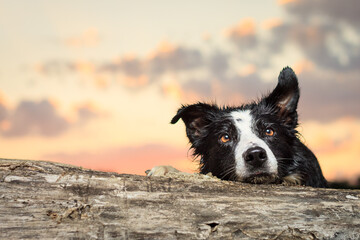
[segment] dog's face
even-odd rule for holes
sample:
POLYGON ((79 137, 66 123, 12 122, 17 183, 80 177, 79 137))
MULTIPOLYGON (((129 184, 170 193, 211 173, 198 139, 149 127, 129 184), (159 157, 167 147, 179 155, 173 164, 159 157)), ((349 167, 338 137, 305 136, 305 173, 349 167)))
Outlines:
POLYGON ((280 74, 276 88, 267 96, 257 102, 236 107, 219 108, 218 106, 201 103, 181 107, 171 123, 175 123, 181 118, 186 126, 186 132, 194 150, 194 154, 201 157, 200 163, 202 173, 210 172, 218 178, 257 183, 274 182, 291 174, 296 164, 293 160, 292 144, 296 139, 297 114, 296 110, 299 97, 298 81, 293 71, 289 68, 285 68, 280 74))

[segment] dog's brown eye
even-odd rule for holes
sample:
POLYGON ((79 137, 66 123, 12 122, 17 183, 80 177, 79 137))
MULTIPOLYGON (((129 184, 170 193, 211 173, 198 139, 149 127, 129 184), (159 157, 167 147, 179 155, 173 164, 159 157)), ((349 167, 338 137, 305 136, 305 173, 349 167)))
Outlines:
POLYGON ((269 136, 273 136, 274 134, 274 130, 270 128, 267 128, 266 131, 266 135, 269 136))
POLYGON ((229 135, 226 134, 221 137, 221 141, 224 143, 228 143, 226 142, 230 141, 230 139, 229 135))

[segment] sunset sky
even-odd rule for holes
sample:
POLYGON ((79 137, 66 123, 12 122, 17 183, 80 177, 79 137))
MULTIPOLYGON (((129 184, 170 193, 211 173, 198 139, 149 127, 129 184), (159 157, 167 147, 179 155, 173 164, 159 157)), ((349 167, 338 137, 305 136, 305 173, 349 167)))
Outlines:
POLYGON ((156 165, 167 164, 189 172, 196 170, 196 165, 192 160, 183 124, 172 125, 168 124, 180 105, 201 101, 216 102, 220 104, 238 105, 261 96, 275 87, 280 70, 286 66, 292 67, 298 75, 301 89, 299 111, 301 140, 317 155, 326 178, 330 180, 339 179, 354 180, 360 172, 360 1, 354 0, 279 0, 245 1, 229 0, 167 1, 163 0, 143 1, 80 1, 0 0, 0 158, 11 158, 56 161, 101 170, 140 174, 156 165))

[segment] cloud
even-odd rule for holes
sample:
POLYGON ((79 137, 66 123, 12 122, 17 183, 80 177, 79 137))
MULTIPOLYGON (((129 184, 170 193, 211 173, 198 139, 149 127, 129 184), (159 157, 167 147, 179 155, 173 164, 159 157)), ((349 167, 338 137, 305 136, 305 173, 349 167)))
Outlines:
POLYGON ((308 58, 319 66, 325 69, 335 69, 339 71, 346 71, 356 69, 360 66, 360 17, 357 10, 360 6, 360 2, 355 0, 335 1, 337 0, 319 0, 317 1, 304 0, 286 2, 283 6, 287 12, 289 17, 287 22, 271 29, 273 36, 273 41, 269 47, 275 50, 283 49, 287 44, 296 44, 308 58))
POLYGON ((257 98, 261 96, 261 94, 265 92, 270 88, 271 84, 263 82, 260 78, 256 73, 252 73, 248 75, 235 74, 228 76, 222 76, 222 78, 210 79, 193 79, 187 82, 182 85, 182 91, 186 93, 187 92, 191 92, 197 95, 200 99, 216 100, 230 104, 236 104, 238 105, 257 98))
POLYGON ((202 54, 199 50, 189 48, 182 46, 174 46, 166 42, 161 45, 146 58, 136 58, 135 56, 125 57, 114 62, 101 64, 98 68, 99 72, 103 72, 115 74, 119 74, 120 73, 126 77, 136 80, 138 77, 146 75, 150 79, 149 83, 153 81, 163 74, 170 72, 174 72, 189 71, 202 66, 204 60, 202 54))
POLYGON ((270 30, 274 28, 282 25, 283 24, 283 20, 282 20, 278 18, 269 18, 271 19, 267 19, 262 22, 262 27, 267 30, 270 30))
POLYGON ((116 74, 120 72, 130 77, 137 77, 145 73, 145 68, 146 68, 145 64, 142 60, 131 55, 132 56, 126 56, 113 62, 108 63, 104 63, 99 66, 98 69, 101 72, 105 72, 109 73, 116 74))
POLYGON ((64 74, 72 73, 76 73, 86 75, 95 75, 97 67, 95 63, 88 61, 78 61, 58 60, 51 60, 44 62, 45 63, 36 64, 34 68, 37 73, 46 76, 60 76, 64 74))
MULTIPOLYGON (((76 73, 87 77, 87 79, 93 80, 94 84, 100 88, 106 88, 111 80, 109 79, 116 79, 115 82, 119 83, 125 87, 131 89, 140 89, 154 82, 159 82, 162 76, 169 73, 175 73, 190 72, 204 66, 207 59, 204 58, 203 54, 200 50, 183 46, 176 46, 166 42, 162 42, 149 56, 141 58, 131 55, 124 56, 114 61, 106 61, 102 63, 83 61, 53 60, 38 64, 33 68, 36 72, 42 75, 56 77, 65 74, 71 74, 76 73)), ((219 59, 223 56, 219 53, 211 60, 221 64, 226 67, 226 58, 219 59)), ((214 65, 214 71, 222 71, 214 65)))
POLYGON ((67 121, 58 115, 53 105, 47 100, 44 100, 39 102, 24 101, 20 102, 20 103, 11 115, 9 119, 10 127, 7 131, 3 132, 3 135, 7 137, 17 137, 27 135, 35 132, 41 135, 48 136, 55 136, 64 131, 70 126, 67 121))
POLYGON ((203 58, 202 53, 198 50, 189 48, 182 46, 173 47, 169 47, 165 46, 160 46, 156 52, 146 61, 148 70, 150 75, 154 75, 156 76, 164 73, 170 71, 180 71, 191 70, 199 67, 203 65, 203 58))
POLYGON ((64 39, 64 43, 68 46, 73 47, 93 47, 98 45, 100 41, 99 31, 95 28, 89 28, 82 32, 82 33, 75 36, 64 39))
POLYGON ((319 66, 325 69, 335 69, 339 71, 343 71, 353 69, 360 65, 360 55, 358 52, 360 45, 358 44, 354 44, 348 41, 342 31, 340 26, 332 23, 324 23, 319 25, 315 24, 310 25, 305 23, 295 22, 297 23, 289 23, 281 25, 272 29, 272 33, 274 37, 273 42, 268 46, 275 50, 284 49, 284 47, 290 43, 295 44, 300 48, 307 58, 308 58, 319 66))
POLYGON ((296 0, 277 0, 277 2, 279 5, 283 5, 293 2, 298 1, 296 0))
POLYGON ((214 53, 212 53, 207 61, 209 63, 207 63, 209 70, 214 77, 221 77, 225 75, 228 70, 230 66, 230 65, 229 61, 230 57, 229 55, 219 50, 215 50, 214 53))
POLYGON ((48 160, 71 164, 97 170, 108 171, 112 171, 120 173, 127 173, 144 175, 146 170, 158 165, 171 165, 183 171, 192 172, 197 168, 196 163, 192 162, 187 156, 188 152, 186 148, 178 148, 173 146, 162 144, 144 144, 146 145, 118 147, 106 149, 102 149, 95 152, 62 153, 48 154, 42 157, 48 160))
POLYGON ((300 111, 302 119, 316 119, 322 121, 330 121, 343 116, 351 116, 360 117, 360 110, 356 105, 360 100, 360 83, 358 79, 360 62, 360 33, 359 29, 360 17, 356 10, 360 3, 359 1, 348 0, 340 2, 335 0, 326 1, 322 0, 316 1, 304 0, 298 1, 283 1, 284 7, 289 14, 289 19, 284 23, 270 29, 273 37, 271 42, 262 41, 268 48, 273 50, 268 58, 282 50, 290 44, 295 44, 304 55, 306 59, 299 63, 293 66, 298 73, 301 88, 300 111))
POLYGON ((226 29, 226 38, 231 45, 227 46, 206 45, 209 49, 174 44, 164 41, 146 56, 126 55, 116 59, 102 62, 76 61, 50 61, 38 66, 38 71, 45 75, 50 74, 75 73, 84 76, 100 89, 106 88, 113 84, 118 84, 130 90, 140 90, 155 84, 165 96, 170 96, 182 102, 192 102, 198 100, 216 100, 220 102, 235 104, 250 101, 275 87, 278 74, 282 67, 289 65, 297 72, 302 90, 299 108, 302 120, 315 119, 323 121, 329 121, 342 116, 359 116, 359 111, 356 105, 359 100, 360 90, 358 81, 360 61, 360 34, 352 12, 347 17, 348 6, 339 6, 339 13, 335 13, 337 2, 332 0, 328 7, 325 3, 323 8, 315 8, 320 1, 295 1, 283 0, 278 2, 288 12, 288 18, 274 18, 268 19, 259 24, 254 19, 248 18, 240 20, 237 24, 226 29))
POLYGON ((238 47, 242 49, 251 48, 255 47, 257 44, 258 38, 257 40, 256 29, 256 24, 253 18, 246 18, 246 19, 242 19, 238 24, 230 28, 229 28, 225 31, 225 35, 238 47))
POLYGON ((282 0, 277 2, 287 11, 287 18, 284 20, 277 18, 268 19, 262 22, 261 26, 267 33, 263 31, 257 31, 257 24, 254 20, 249 18, 240 20, 238 24, 226 30, 226 35, 230 42, 240 49, 238 57, 249 64, 256 64, 257 67, 271 67, 278 58, 288 52, 289 47, 295 48, 308 59, 319 67, 325 70, 350 71, 356 69, 360 66, 360 17, 357 12, 360 2, 355 0, 349 0, 341 2, 334 0, 327 1, 323 0, 316 1, 306 0, 282 0))
POLYGON ((8 112, 6 107, 1 102, 0 104, 0 122, 4 120, 5 119, 6 119, 8 112))
POLYGON ((306 71, 299 75, 300 86, 301 88, 300 103, 299 103, 301 115, 300 114, 301 119, 315 119, 323 121, 330 121, 345 116, 349 116, 360 117, 360 108, 356 107, 360 100, 360 82, 357 76, 359 76, 360 72, 356 73, 346 73, 342 74, 331 72, 326 73, 313 71, 306 71))
POLYGON ((336 22, 343 21, 355 27, 360 27, 360 17, 358 13, 358 9, 360 8, 360 2, 356 0, 346 0, 342 1, 332 0, 319 0, 315 1, 309 0, 301 0, 297 1, 291 1, 284 5, 285 9, 294 15, 301 17, 302 21, 316 16, 323 16, 328 18, 325 20, 329 20, 336 22))
POLYGON ((48 76, 57 76, 71 72, 75 70, 75 65, 72 63, 68 61, 60 60, 49 60, 43 63, 39 63, 34 66, 34 69, 38 74, 48 76))
POLYGON ((358 2, 351 5, 352 0, 346 3, 331 0, 328 7, 325 1, 287 1, 278 1, 290 15, 285 20, 277 19, 268 19, 261 24, 269 34, 262 33, 256 29, 257 24, 251 19, 243 19, 235 26, 231 27, 226 31, 229 42, 242 49, 238 53, 239 57, 232 53, 228 57, 228 61, 233 63, 234 59, 242 59, 236 65, 232 64, 228 67, 227 73, 217 77, 217 79, 206 79, 192 78, 181 86, 185 96, 187 92, 195 92, 198 96, 215 97, 225 99, 233 98, 248 101, 274 87, 278 72, 283 65, 277 70, 273 67, 285 59, 290 59, 286 65, 292 66, 298 75, 301 89, 299 109, 301 120, 315 119, 328 122, 343 116, 360 116, 360 110, 356 105, 360 100, 360 82, 358 81, 360 61, 360 34, 358 26, 360 17, 352 8, 360 4, 358 2), (297 52, 293 55, 298 55, 297 59, 289 53, 294 48, 297 52), (273 80, 272 85, 264 79, 266 73, 266 80, 273 80), (256 48, 251 48, 252 44, 256 44, 256 48), (268 73, 274 74, 271 79, 268 73), (248 39, 251 45, 247 45, 248 39))
POLYGON ((100 109, 92 103, 90 102, 85 103, 81 104, 75 108, 75 112, 77 116, 77 121, 80 123, 84 123, 88 122, 88 121, 102 116, 106 116, 106 113, 100 109))
POLYGON ((23 100, 13 110, 0 105, 0 114, 3 118, 0 118, 1 130, 0 132, 3 137, 21 137, 29 135, 38 135, 46 137, 55 137, 61 134, 80 123, 85 123, 94 118, 100 116, 99 112, 89 105, 82 105, 75 109, 76 121, 72 121, 67 117, 60 115, 56 106, 53 102, 47 99, 39 101, 33 101, 23 100))

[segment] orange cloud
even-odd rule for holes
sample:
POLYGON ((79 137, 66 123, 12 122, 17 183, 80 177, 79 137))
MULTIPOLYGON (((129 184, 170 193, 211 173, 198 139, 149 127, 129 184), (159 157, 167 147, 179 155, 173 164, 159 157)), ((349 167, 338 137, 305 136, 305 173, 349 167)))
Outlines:
POLYGON ((202 39, 205 41, 211 41, 212 37, 213 36, 209 35, 211 34, 206 32, 202 34, 202 39))
POLYGON ((35 65, 34 63, 33 69, 37 74, 42 75, 44 74, 44 65, 41 63, 36 63, 35 65))
POLYGON ((130 88, 136 88, 141 87, 147 85, 149 81, 149 77, 147 75, 143 74, 139 76, 134 76, 124 75, 120 74, 118 78, 118 81, 123 85, 130 88))
POLYGON ((11 127, 11 122, 7 120, 2 120, 4 121, 0 121, 0 130, 3 131, 8 131, 11 127))
POLYGON ((165 41, 164 41, 160 43, 153 51, 149 53, 147 58, 151 61, 151 59, 153 59, 157 57, 158 56, 165 56, 169 54, 170 54, 175 51, 177 47, 173 44, 169 42, 165 41))
POLYGON ((101 117, 107 116, 107 112, 103 110, 92 102, 88 101, 90 102, 84 102, 79 104, 75 104, 72 108, 72 111, 69 111, 64 114, 64 117, 69 123, 74 124, 81 124, 91 119, 101 117))
POLYGON ((255 21, 251 18, 247 18, 242 20, 235 26, 230 28, 225 31, 225 35, 228 36, 232 37, 233 36, 240 37, 254 35, 256 30, 255 25, 255 21))
POLYGON ((6 100, 3 94, 2 93, 1 91, 0 94, 0 105, 8 106, 6 105, 8 105, 6 100))
POLYGON ((162 90, 165 95, 173 98, 177 100, 181 100, 183 98, 184 94, 184 93, 181 87, 177 82, 173 81, 172 82, 166 83, 162 85, 162 90))
POLYGON ((174 45, 171 43, 166 41, 162 41, 164 42, 161 42, 155 50, 155 53, 166 53, 164 54, 172 52, 176 49, 175 45, 174 45))
MULTIPOLYGON (((326 37, 321 31, 321 30, 316 27, 312 26, 308 26, 310 27, 305 27, 303 33, 310 41, 309 43, 313 42, 312 43, 313 46, 317 46, 324 43, 326 37)), ((298 36, 293 36, 296 37, 298 36)))
POLYGON ((282 25, 283 23, 284 22, 280 19, 278 18, 273 18, 265 20, 264 20, 262 24, 262 27, 265 29, 270 30, 274 28, 282 25))
POLYGON ((293 66, 293 70, 294 70, 296 74, 299 74, 306 71, 312 71, 314 69, 314 65, 311 61, 304 59, 298 62, 293 66))
POLYGON ((238 73, 239 75, 239 76, 243 77, 248 76, 256 72, 256 66, 253 64, 249 64, 247 65, 246 65, 240 69, 238 73))
POLYGON ((79 62, 75 62, 75 67, 76 71, 82 74, 89 75, 90 75, 94 74, 95 70, 96 69, 94 64, 89 62, 81 61, 77 61, 79 62))
POLYGON ((97 29, 95 28, 90 28, 84 31, 80 34, 76 36, 65 39, 65 44, 72 47, 92 47, 97 46, 100 41, 99 33, 97 29))
POLYGON ((171 52, 175 50, 176 47, 172 44, 170 42, 164 41, 160 43, 157 49, 159 51, 157 52, 166 53, 171 52))
POLYGON ((94 81, 95 81, 95 85, 100 89, 104 89, 108 88, 110 83, 109 84, 109 79, 104 76, 96 75, 94 81))
POLYGON ((290 3, 295 2, 298 0, 277 0, 277 4, 282 5, 283 5, 290 3))
MULTIPOLYGON (((190 88, 186 89, 185 89, 178 82, 174 80, 174 81, 167 82, 162 85, 162 92, 164 95, 180 102, 183 104, 190 104, 199 101, 199 100, 204 98, 204 96, 202 96, 195 90, 190 88)), ((217 92, 221 91, 220 85, 219 85, 214 82, 211 85, 211 91, 214 95, 217 92)), ((207 98, 205 101, 208 100, 207 98)))

